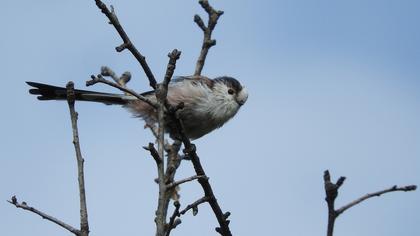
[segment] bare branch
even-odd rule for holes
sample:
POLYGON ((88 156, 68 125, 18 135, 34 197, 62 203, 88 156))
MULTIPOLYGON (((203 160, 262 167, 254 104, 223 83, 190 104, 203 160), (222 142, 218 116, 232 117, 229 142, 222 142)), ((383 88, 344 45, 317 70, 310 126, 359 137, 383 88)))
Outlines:
POLYGON ((326 198, 325 199, 327 203, 328 207, 328 217, 327 236, 333 236, 334 227, 336 219, 345 211, 350 208, 370 198, 375 196, 379 196, 386 193, 398 191, 412 191, 416 190, 417 186, 412 185, 401 187, 394 186, 390 188, 376 192, 367 194, 363 196, 336 210, 334 204, 335 204, 335 200, 338 195, 338 189, 341 187, 345 180, 345 177, 340 177, 335 184, 331 182, 330 172, 327 169, 324 173, 324 186, 326 194, 326 198))
POLYGON ((204 23, 202 19, 199 15, 195 15, 194 17, 194 21, 200 28, 203 32, 203 33, 207 31, 207 28, 204 23))
POLYGON ((91 86, 97 83, 103 83, 118 89, 135 97, 142 101, 146 102, 147 103, 151 106, 155 108, 157 108, 157 104, 149 99, 148 99, 140 94, 137 93, 133 90, 126 88, 126 87, 114 82, 107 80, 100 74, 96 76, 92 75, 91 76, 91 80, 87 81, 86 82, 86 86, 91 86))
POLYGON ((180 218, 176 219, 176 218, 179 214, 180 204, 178 201, 175 201, 174 204, 175 208, 173 213, 167 226, 166 236, 169 236, 172 229, 176 228, 182 222, 180 218))
POLYGON ((175 49, 170 53, 168 55, 169 59, 170 58, 167 66, 167 70, 164 78, 163 85, 167 88, 170 81, 174 73, 176 66, 176 62, 180 57, 181 53, 182 52, 175 49))
POLYGON ((417 189, 417 187, 416 185, 412 185, 400 187, 397 187, 396 185, 387 189, 371 193, 365 195, 345 205, 337 210, 336 211, 337 215, 339 215, 341 214, 348 209, 370 198, 374 197, 378 197, 384 194, 392 192, 401 191, 405 192, 409 191, 413 191, 417 189))
POLYGON ((336 184, 332 183, 331 180, 330 174, 328 170, 327 169, 324 173, 324 186, 326 194, 326 198, 325 199, 327 203, 328 207, 328 219, 327 234, 328 236, 332 236, 333 234, 334 226, 337 215, 335 209, 335 200, 338 195, 338 190, 344 182, 345 178, 346 177, 340 177, 336 184))
MULTIPOLYGON (((165 173, 165 184, 169 184, 173 182, 174 182, 174 178, 177 170, 181 163, 182 159, 179 155, 179 151, 182 143, 178 140, 175 140, 171 145, 167 145, 166 149, 167 155, 168 153, 167 163, 167 167, 165 173)), ((177 200, 179 196, 178 196, 176 188, 167 188, 168 193, 173 199, 177 200)))
POLYGON ((153 143, 148 143, 150 144, 146 147, 142 147, 146 150, 150 151, 151 156, 153 157, 157 165, 159 165, 162 161, 161 157, 160 157, 158 152, 155 148, 153 143))
POLYGON ((204 36, 201 50, 198 58, 196 64, 194 75, 196 76, 200 76, 205 63, 206 57, 210 48, 216 44, 216 40, 212 39, 211 38, 212 33, 216 25, 219 18, 224 12, 215 10, 209 3, 207 0, 200 0, 199 3, 202 7, 208 14, 208 23, 206 27, 203 21, 199 15, 194 15, 194 21, 200 28, 203 32, 204 36))
POLYGON ((67 89, 67 98, 71 119, 73 135, 73 142, 76 154, 77 163, 78 169, 78 181, 79 185, 80 205, 80 236, 87 236, 89 233, 88 214, 87 209, 85 188, 84 177, 84 160, 81 153, 77 124, 78 115, 75 109, 75 100, 74 83, 69 81, 66 87, 67 89))
MULTIPOLYGON (((158 136, 157 140, 158 144, 158 153, 162 160, 164 159, 165 143, 164 137, 165 129, 165 119, 166 107, 170 106, 167 101, 168 85, 171 79, 173 74, 176 67, 176 61, 179 59, 181 52, 175 49, 170 53, 168 54, 169 60, 163 83, 157 85, 155 91, 155 95, 157 99, 158 109, 157 108, 158 118, 158 136)), ((156 216, 155 220, 157 228, 156 232, 156 236, 164 236, 166 231, 166 219, 169 201, 170 197, 167 190, 165 178, 165 168, 163 162, 158 165, 159 193, 158 202, 158 206, 156 212, 156 216)))
MULTIPOLYGON (((163 161, 157 164, 158 176, 159 191, 158 200, 158 207, 157 207, 155 220, 156 226, 156 236, 164 236, 165 234, 166 218, 168 206, 167 205, 166 189, 166 185, 164 182, 165 175, 164 170, 164 163, 163 161)), ((162 161, 164 158, 164 130, 165 124, 164 115, 165 109, 164 104, 166 100, 166 95, 158 96, 163 93, 162 84, 158 84, 156 90, 156 94, 158 106, 157 112, 158 114, 158 136, 157 140, 158 144, 158 155, 162 161)))
POLYGON ((130 51, 140 64, 149 80, 149 83, 152 88, 156 89, 157 82, 155 78, 146 61, 146 59, 136 48, 132 43, 122 26, 121 26, 112 6, 111 7, 111 12, 108 8, 103 2, 99 0, 95 0, 96 4, 103 14, 105 14, 118 33, 122 39, 124 43, 116 48, 117 51, 120 52, 127 48, 130 51))
POLYGON ((195 180, 201 178, 205 178, 209 179, 208 178, 207 176, 200 176, 194 175, 196 176, 192 176, 175 182, 173 182, 167 185, 168 190, 169 188, 173 188, 181 184, 195 180))
MULTIPOLYGON (((217 219, 220 227, 215 228, 217 232, 224 236, 230 236, 232 235, 229 228, 229 221, 225 217, 225 215, 221 209, 214 194, 211 186, 207 178, 199 178, 198 181, 202 187, 205 194, 206 199, 209 203, 217 219)), ((183 151, 186 156, 188 156, 192 163, 197 176, 206 176, 205 172, 202 166, 199 158, 197 154, 195 145, 191 143, 189 139, 185 134, 183 127, 182 121, 177 118, 175 113, 169 113, 169 115, 180 138, 183 143, 185 148, 183 151)))
MULTIPOLYGON (((183 215, 190 210, 193 209, 197 208, 198 206, 199 205, 203 203, 207 202, 211 199, 209 197, 205 196, 204 196, 193 203, 188 205, 186 208, 179 212, 179 216, 182 215, 183 215)), ((196 214, 197 213, 193 214, 196 215, 196 214)))
MULTIPOLYGON (((220 227, 215 228, 217 232, 224 236, 232 236, 231 232, 229 228, 229 222, 226 218, 225 215, 221 209, 214 194, 211 186, 207 178, 199 178, 198 181, 202 187, 205 194, 206 199, 209 203, 217 219, 220 227)), ((195 145, 191 143, 189 139, 185 134, 183 130, 183 126, 181 120, 177 119, 175 115, 172 112, 172 118, 175 123, 176 128, 185 147, 184 154, 190 158, 197 176, 207 176, 202 166, 199 158, 197 154, 195 145)))
POLYGON ((126 85, 131 79, 131 73, 128 71, 124 72, 121 76, 117 76, 115 72, 110 68, 106 66, 102 66, 101 69, 101 75, 104 76, 110 77, 117 83, 123 87, 126 87, 126 85))
POLYGON ((79 236, 81 232, 77 229, 62 221, 43 212, 35 208, 28 205, 27 204, 26 202, 19 203, 16 198, 16 196, 14 196, 11 198, 12 199, 7 201, 11 204, 12 204, 18 208, 29 211, 38 215, 42 217, 42 218, 52 222, 58 225, 76 235, 79 236))
POLYGON ((111 77, 117 84, 119 80, 119 78, 114 71, 110 68, 106 66, 102 66, 101 69, 101 74, 102 76, 106 76, 111 77))

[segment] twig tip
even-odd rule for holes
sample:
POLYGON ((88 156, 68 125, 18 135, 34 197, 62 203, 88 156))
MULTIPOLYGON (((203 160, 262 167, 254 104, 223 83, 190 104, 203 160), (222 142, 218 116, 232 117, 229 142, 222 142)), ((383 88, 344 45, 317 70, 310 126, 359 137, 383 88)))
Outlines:
POLYGON ((11 202, 12 204, 16 204, 17 203, 17 199, 15 195, 13 197, 12 195, 11 202))
POLYGON ((418 188, 417 187, 416 185, 410 185, 405 187, 405 191, 414 191, 418 188))

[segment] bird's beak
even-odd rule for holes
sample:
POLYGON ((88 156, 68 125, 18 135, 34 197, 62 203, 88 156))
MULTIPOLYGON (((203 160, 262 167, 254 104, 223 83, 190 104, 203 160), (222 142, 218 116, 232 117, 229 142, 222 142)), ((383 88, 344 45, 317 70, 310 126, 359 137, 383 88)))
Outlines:
POLYGON ((241 106, 244 105, 247 100, 248 96, 248 92, 246 88, 244 86, 241 91, 238 94, 236 99, 237 103, 241 106))

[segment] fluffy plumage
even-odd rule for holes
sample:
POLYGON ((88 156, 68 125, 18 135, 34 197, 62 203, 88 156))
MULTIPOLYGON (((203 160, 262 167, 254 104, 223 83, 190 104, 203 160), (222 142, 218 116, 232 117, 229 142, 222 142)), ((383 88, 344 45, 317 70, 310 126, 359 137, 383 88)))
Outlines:
MULTIPOLYGON (((183 101, 185 107, 177 112, 184 125, 185 133, 189 138, 196 139, 220 127, 235 115, 239 109, 246 101, 248 97, 248 91, 234 78, 225 76, 211 79, 202 76, 200 77, 179 77, 171 81, 168 88, 168 94, 167 99, 170 104, 176 105, 183 101)), ((98 102, 110 105, 115 104, 122 105, 132 112, 135 116, 140 117, 149 123, 153 123, 157 122, 157 114, 155 109, 148 104, 129 95, 105 93, 83 90, 75 90, 76 100, 98 102)), ((58 87, 50 85, 32 82, 27 82, 27 84, 35 88, 29 89, 29 93, 39 95, 38 100, 66 100, 66 89, 62 87, 58 87)), ((152 91, 141 94, 149 99, 156 101, 155 93, 152 91)), ((170 128, 166 129, 170 132, 170 128)))

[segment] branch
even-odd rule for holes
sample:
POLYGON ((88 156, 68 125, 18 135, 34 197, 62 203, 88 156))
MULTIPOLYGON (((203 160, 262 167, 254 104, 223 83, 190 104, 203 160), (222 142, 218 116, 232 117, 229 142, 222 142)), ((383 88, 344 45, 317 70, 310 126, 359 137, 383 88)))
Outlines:
MULTIPOLYGON (((207 178, 198 178, 198 181, 202 187, 206 196, 200 200, 204 202, 208 201, 219 223, 220 227, 215 228, 217 232, 224 236, 230 236, 232 235, 229 228, 229 221, 227 220, 228 212, 224 214, 221 209, 214 194, 210 184, 207 178)), ((188 155, 191 159, 197 176, 206 176, 198 156, 196 153, 196 149, 195 145, 190 142, 189 138, 185 135, 182 123, 180 119, 176 116, 176 112, 177 108, 172 107, 166 103, 169 112, 168 114, 173 122, 175 123, 175 128, 180 137, 180 138, 183 143, 185 148, 184 153, 188 155)), ((218 18, 224 12, 218 11, 217 12, 207 3, 209 2, 205 0, 200 1, 200 3, 205 10, 210 14, 209 18, 208 35, 211 36, 211 32, 214 28, 218 18)), ((162 86, 158 86, 156 93, 157 98, 162 101, 166 99, 167 89, 167 82, 166 78, 162 86), (163 87, 162 91, 160 91, 160 87, 163 87)), ((167 55, 171 58, 169 63, 177 61, 170 57, 177 58, 175 49, 171 54, 167 55)), ((171 68, 168 64, 168 69, 166 75, 171 74, 170 68, 171 68)), ((181 109, 183 105, 181 103, 178 107, 178 109, 181 109)), ((202 66, 200 70, 201 72, 202 66)), ((203 202, 199 202, 199 204, 203 202)), ((204 59, 203 64, 204 66, 204 59)))
POLYGON ((167 184, 167 190, 169 195, 172 199, 177 200, 178 200, 179 196, 176 188, 169 188, 168 186, 169 184, 174 182, 175 175, 177 170, 181 163, 182 159, 179 155, 179 151, 181 147, 182 143, 178 140, 175 140, 172 144, 168 144, 165 148, 168 155, 167 161, 167 165, 165 173, 165 182, 163 183, 167 184))
POLYGON ((179 214, 180 205, 179 201, 175 201, 174 204, 175 208, 173 213, 171 217, 167 227, 166 236, 169 236, 172 229, 176 228, 178 225, 182 223, 181 219, 176 219, 176 218, 179 214))
POLYGON ((99 82, 104 83, 119 89, 134 96, 143 101, 146 102, 157 110, 158 122, 158 131, 154 134, 157 139, 158 147, 157 151, 149 145, 149 149, 157 164, 159 189, 158 208, 156 211, 156 216, 155 220, 157 228, 156 233, 157 236, 161 236, 165 235, 166 219, 168 205, 170 198, 166 187, 164 165, 164 137, 165 117, 166 107, 170 107, 167 101, 168 85, 173 75, 176 65, 176 61, 179 59, 181 52, 175 49, 168 55, 170 59, 167 67, 167 71, 162 85, 157 83, 144 58, 131 42, 118 20, 111 6, 111 12, 101 0, 95 0, 97 5, 108 18, 120 35, 124 42, 124 43, 115 49, 119 52, 127 48, 133 54, 140 63, 149 79, 150 85, 155 91, 155 95, 157 99, 156 103, 151 101, 129 89, 124 86, 120 86, 120 83, 115 83, 106 80, 100 75, 96 76, 91 76, 92 80, 86 83, 87 86, 92 85, 99 82))
POLYGON ((103 2, 99 0, 95 0, 96 4, 103 14, 105 14, 109 20, 110 24, 112 24, 115 28, 119 34, 123 41, 124 42, 120 46, 116 47, 116 51, 119 52, 124 51, 122 50, 127 49, 130 51, 140 64, 149 80, 149 83, 152 88, 156 89, 157 82, 147 63, 145 58, 136 48, 132 43, 125 31, 121 25, 114 11, 114 9, 111 5, 111 12, 108 8, 103 2))
POLYGON ((86 86, 91 86, 97 83, 103 83, 118 89, 135 97, 142 101, 147 103, 151 106, 156 109, 157 108, 157 104, 151 100, 145 97, 140 94, 136 93, 135 91, 125 87, 117 83, 104 79, 102 75, 100 74, 96 76, 92 75, 91 76, 91 80, 87 81, 86 82, 86 86))
MULTIPOLYGON (((218 221, 220 227, 217 226, 215 230, 223 236, 231 236, 232 234, 229 228, 229 221, 226 216, 221 209, 214 194, 211 186, 207 178, 199 178, 198 181, 202 187, 207 201, 208 201, 218 221)), ((178 134, 180 139, 184 145, 185 149, 183 151, 186 156, 188 156, 192 163, 197 176, 207 176, 202 166, 199 158, 196 152, 196 148, 185 134, 183 127, 182 121, 177 117, 175 112, 169 112, 169 116, 174 124, 174 127, 178 134)))
POLYGON ((106 76, 111 77, 117 84, 119 80, 120 79, 112 69, 106 66, 102 66, 101 69, 101 74, 102 76, 106 76))
POLYGON ((78 115, 74 108, 75 104, 75 100, 74 83, 69 81, 66 86, 67 90, 67 99, 69 107, 71 119, 73 134, 73 143, 75 148, 78 170, 78 181, 79 185, 80 205, 80 236, 87 236, 89 233, 88 215, 87 210, 86 198, 84 178, 84 160, 82 156, 80 146, 78 132, 77 123, 78 115))
POLYGON ((334 227, 335 221, 338 217, 340 215, 345 211, 350 208, 370 198, 375 196, 379 196, 386 193, 398 191, 412 191, 416 190, 417 186, 413 185, 402 187, 393 186, 393 187, 380 191, 372 193, 367 194, 354 201, 353 201, 337 210, 336 211, 334 206, 336 197, 338 196, 338 190, 342 185, 344 183, 345 177, 340 177, 336 183, 332 183, 331 180, 330 174, 327 169, 324 173, 324 186, 326 194, 326 199, 328 206, 328 219, 327 236, 333 236, 334 227))
MULTIPOLYGON (((196 207, 201 204, 209 201, 210 200, 209 197, 205 196, 204 196, 193 203, 188 205, 186 208, 179 212, 178 216, 183 215, 191 209, 199 209, 196 207)), ((193 215, 195 216, 197 214, 197 210, 193 210, 193 215)))
POLYGON ((161 157, 160 157, 158 152, 155 148, 153 144, 154 143, 148 143, 150 144, 146 147, 147 146, 143 147, 144 149, 150 151, 151 156, 153 157, 157 165, 159 165, 162 161, 161 157))
POLYGON ((339 215, 341 214, 348 209, 370 198, 374 197, 378 197, 384 194, 392 192, 401 191, 405 192, 409 191, 413 191, 417 189, 417 187, 416 185, 412 185, 400 187, 397 187, 396 185, 392 187, 384 190, 383 190, 372 193, 367 194, 345 205, 337 210, 336 211, 337 215, 339 215))
POLYGON ((194 15, 194 21, 199 27, 203 31, 204 35, 201 51, 199 56, 197 60, 194 75, 197 76, 201 75, 202 70, 204 66, 206 57, 210 48, 216 44, 216 40, 212 39, 211 38, 212 33, 217 23, 218 19, 224 12, 216 10, 209 4, 208 0, 200 0, 199 3, 202 7, 208 14, 208 22, 207 27, 199 15, 194 15))
POLYGON ((124 72, 121 76, 117 76, 115 72, 110 68, 106 66, 102 66, 101 69, 101 75, 111 77, 115 82, 124 87, 126 87, 126 85, 131 79, 131 73, 128 71, 124 72))
POLYGON ((327 232, 327 236, 332 236, 335 222, 337 215, 335 209, 335 200, 338 195, 338 190, 342 185, 344 182, 346 178, 342 176, 339 179, 335 184, 331 182, 330 172, 327 169, 324 173, 324 186, 326 194, 326 196, 325 200, 327 201, 328 209, 328 221, 327 232))
POLYGON ((200 176, 194 175, 196 176, 193 176, 183 179, 179 181, 173 182, 167 185, 167 187, 168 189, 173 188, 181 184, 192 181, 198 179, 203 178, 207 178, 208 180, 208 177, 206 176, 200 176))
MULTIPOLYGON (((158 109, 157 108, 158 118, 158 136, 157 140, 158 144, 158 153, 162 161, 164 157, 165 145, 164 135, 165 131, 165 119, 166 107, 170 106, 167 100, 168 89, 168 85, 171 79, 173 74, 176 67, 176 62, 179 58, 181 53, 176 48, 170 53, 168 54, 169 60, 163 83, 157 85, 155 91, 155 95, 157 99, 158 109)), ((155 221, 157 227, 156 236, 164 236, 166 233, 166 220, 168 205, 170 198, 166 185, 165 180, 165 170, 164 163, 162 162, 158 164, 159 191, 158 204, 155 221)))
POLYGON ((170 53, 168 54, 169 60, 167 67, 167 68, 163 83, 164 87, 168 88, 168 85, 174 73, 176 66, 176 61, 180 58, 181 52, 176 49, 175 49, 170 53))
MULTIPOLYGON (((226 216, 221 209, 214 194, 211 186, 207 178, 199 178, 198 181, 202 187, 205 194, 206 199, 209 203, 218 221, 220 227, 216 227, 215 230, 223 236, 231 236, 232 234, 229 228, 229 222, 226 216)), ((183 153, 190 158, 197 176, 207 176, 202 166, 199 158, 197 154, 195 145, 191 143, 189 139, 185 134, 183 130, 183 126, 181 120, 177 119, 174 113, 172 113, 171 117, 180 136, 185 148, 183 153)))
POLYGON ((12 204, 18 208, 32 212, 42 217, 42 218, 52 222, 58 225, 76 235, 79 236, 81 232, 77 229, 67 224, 62 221, 43 212, 38 210, 35 208, 28 205, 27 204, 26 202, 19 203, 17 200, 16 196, 13 196, 11 199, 6 201, 12 204))

